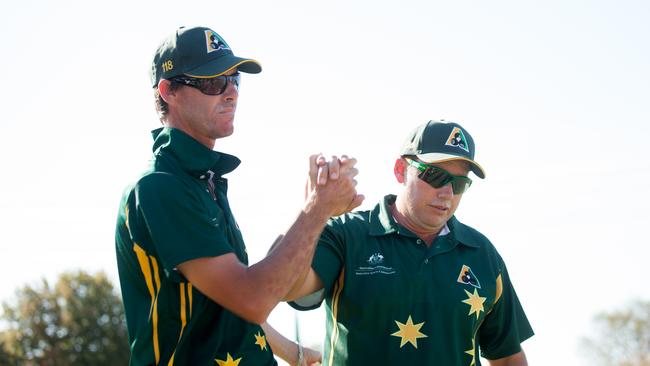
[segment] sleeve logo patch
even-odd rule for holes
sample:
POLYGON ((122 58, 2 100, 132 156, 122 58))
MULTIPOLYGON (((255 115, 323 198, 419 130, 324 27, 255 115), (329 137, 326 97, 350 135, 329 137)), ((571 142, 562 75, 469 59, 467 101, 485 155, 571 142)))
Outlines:
POLYGON ((476 288, 480 289, 481 287, 480 283, 478 279, 474 274, 469 266, 465 265, 463 265, 457 279, 457 282, 460 283, 470 285, 476 288))

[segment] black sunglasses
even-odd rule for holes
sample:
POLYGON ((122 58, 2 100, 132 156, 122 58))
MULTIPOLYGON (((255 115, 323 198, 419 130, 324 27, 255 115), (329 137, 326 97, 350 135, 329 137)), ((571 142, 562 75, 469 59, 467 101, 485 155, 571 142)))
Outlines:
POLYGON ((418 178, 419 178, 434 188, 440 188, 450 183, 452 184, 452 189, 454 194, 457 195, 464 193, 472 184, 472 180, 466 176, 454 175, 439 167, 422 163, 409 158, 405 158, 408 164, 419 170, 418 178))
POLYGON ((220 95, 225 91, 229 82, 231 83, 238 89, 240 82, 240 73, 236 73, 232 75, 225 75, 209 78, 196 78, 185 76, 178 76, 171 79, 171 81, 177 83, 195 88, 207 95, 220 95))

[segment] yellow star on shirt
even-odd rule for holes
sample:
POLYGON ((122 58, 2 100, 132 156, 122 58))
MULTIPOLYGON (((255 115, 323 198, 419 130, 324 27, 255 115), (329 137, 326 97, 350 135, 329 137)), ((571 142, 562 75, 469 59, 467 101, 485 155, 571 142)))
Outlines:
POLYGON ((258 330, 258 332, 255 336, 254 334, 256 340, 255 344, 260 346, 260 349, 263 350, 267 349, 267 345, 265 337, 266 336, 262 336, 258 330))
POLYGON ((400 349, 407 343, 411 343, 417 350, 417 339, 428 337, 419 331, 425 322, 414 324, 410 315, 409 316, 405 324, 398 322, 400 321, 395 321, 399 329, 399 330, 391 334, 390 336, 401 337, 400 349))
POLYGON ((475 364, 475 341, 476 340, 472 339, 472 346, 471 350, 468 350, 464 352, 472 357, 472 358, 471 362, 469 366, 474 366, 475 364))
POLYGON ((232 357, 228 352, 227 354, 227 358, 228 359, 224 360, 215 359, 216 363, 220 366, 238 366, 238 365, 242 359, 241 357, 235 360, 234 361, 232 357))
POLYGON ((471 314, 476 313, 476 318, 478 319, 481 311, 485 311, 484 310, 483 302, 484 303, 486 299, 485 297, 480 297, 478 293, 476 287, 473 294, 464 289, 464 291, 469 297, 461 302, 465 303, 471 306, 468 315, 473 315, 471 314))

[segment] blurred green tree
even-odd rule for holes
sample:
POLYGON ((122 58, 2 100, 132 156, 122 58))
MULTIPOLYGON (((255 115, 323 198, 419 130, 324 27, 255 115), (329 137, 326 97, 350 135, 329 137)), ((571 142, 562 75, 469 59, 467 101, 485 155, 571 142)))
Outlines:
POLYGON ((594 319, 596 330, 592 336, 583 338, 581 345, 586 354, 598 365, 617 366, 650 366, 650 301, 636 301, 624 309, 598 314, 594 319))
POLYGON ((85 365, 127 365, 129 358, 128 338, 121 298, 115 292, 112 284, 103 272, 92 275, 81 271, 64 273, 60 275, 55 286, 51 287, 44 278, 40 286, 32 287, 26 286, 16 291, 16 300, 11 304, 3 302, 3 313, 0 319, 0 324, 3 328, 0 333, 0 365, 78 366, 85 365))
POLYGON ((0 335, 0 366, 16 366, 24 364, 20 362, 20 358, 13 354, 9 352, 7 347, 6 347, 5 343, 1 337, 1 332, 0 335))

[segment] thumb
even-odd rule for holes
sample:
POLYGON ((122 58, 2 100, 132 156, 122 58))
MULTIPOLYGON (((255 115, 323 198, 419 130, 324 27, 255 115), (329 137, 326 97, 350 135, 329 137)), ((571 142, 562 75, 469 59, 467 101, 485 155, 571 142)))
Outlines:
POLYGON ((347 208, 347 212, 349 212, 358 207, 362 204, 365 198, 366 197, 362 194, 357 194, 348 206, 347 208))

